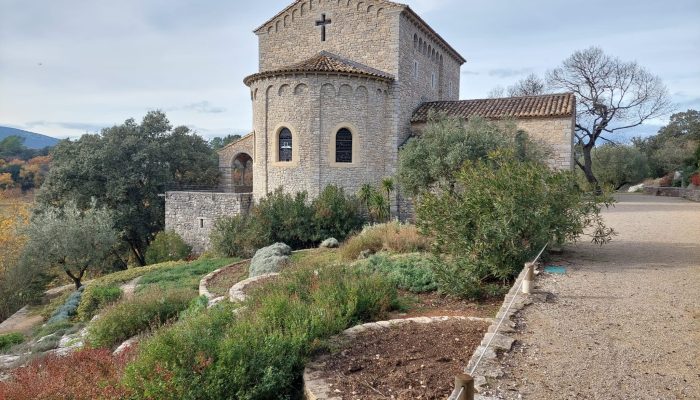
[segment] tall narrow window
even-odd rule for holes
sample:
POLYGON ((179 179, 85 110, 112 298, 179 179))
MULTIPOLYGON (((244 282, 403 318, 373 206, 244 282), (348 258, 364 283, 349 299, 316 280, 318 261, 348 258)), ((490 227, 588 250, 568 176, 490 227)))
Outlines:
POLYGON ((414 59, 413 72, 414 78, 417 78, 418 76, 418 62, 415 60, 414 59))
POLYGON ((336 163, 352 163, 352 133, 347 128, 342 128, 337 132, 336 137, 336 163))
POLYGON ((435 74, 434 71, 431 75, 431 85, 433 89, 435 89, 436 83, 435 74))
POLYGON ((291 131, 287 128, 282 128, 279 133, 279 162, 292 162, 292 136, 291 131))

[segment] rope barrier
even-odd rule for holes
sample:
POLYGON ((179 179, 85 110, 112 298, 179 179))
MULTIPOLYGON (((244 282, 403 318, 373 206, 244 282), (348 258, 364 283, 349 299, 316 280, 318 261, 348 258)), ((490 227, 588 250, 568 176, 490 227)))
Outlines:
MULTIPOLYGON (((517 288, 508 306, 502 316, 486 346, 483 349, 477 361, 471 370, 469 375, 473 375, 484 355, 487 350, 491 344, 501 326, 503 321, 508 314, 508 312, 510 309, 522 286, 525 279, 523 278, 517 288)), ((547 242, 535 258, 531 263, 532 265, 537 261, 544 251, 549 244, 549 242, 547 242)))

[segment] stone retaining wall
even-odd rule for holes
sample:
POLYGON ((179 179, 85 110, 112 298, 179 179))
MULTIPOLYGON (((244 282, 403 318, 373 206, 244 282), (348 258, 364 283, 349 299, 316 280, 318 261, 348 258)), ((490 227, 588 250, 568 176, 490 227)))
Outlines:
POLYGON ((165 229, 175 231, 192 247, 195 254, 200 254, 209 248, 209 235, 216 220, 221 217, 236 215, 249 212, 252 202, 252 194, 197 192, 181 192, 172 191, 166 192, 165 209, 165 229))

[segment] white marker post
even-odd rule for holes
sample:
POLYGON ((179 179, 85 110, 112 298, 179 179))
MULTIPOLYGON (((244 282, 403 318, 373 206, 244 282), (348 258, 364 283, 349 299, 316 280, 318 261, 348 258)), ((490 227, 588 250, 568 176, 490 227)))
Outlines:
POLYGON ((522 293, 527 294, 531 294, 532 290, 533 283, 534 277, 534 263, 529 262, 524 265, 526 272, 523 281, 522 289, 522 293))

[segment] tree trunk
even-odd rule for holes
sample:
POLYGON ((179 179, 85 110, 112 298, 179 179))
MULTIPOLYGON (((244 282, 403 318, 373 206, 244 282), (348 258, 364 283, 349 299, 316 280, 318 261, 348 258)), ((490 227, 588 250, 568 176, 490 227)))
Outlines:
POLYGON ((583 166, 581 168, 587 180, 593 187, 596 193, 597 194, 601 194, 602 190, 598 181, 592 171, 592 160, 591 153, 593 147, 587 145, 582 147, 582 151, 584 160, 583 166))
POLYGON ((74 282, 76 290, 79 290, 82 285, 81 281, 83 274, 84 270, 83 272, 82 270, 79 276, 75 276, 70 270, 66 269, 65 270, 66 274, 68 275, 70 279, 74 282))
POLYGON ((128 243, 136 259, 140 266, 144 266, 146 265, 144 256, 140 253, 139 249, 132 243, 128 243))

